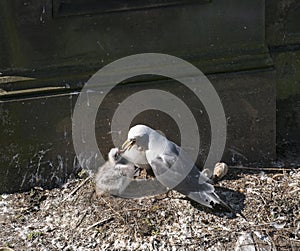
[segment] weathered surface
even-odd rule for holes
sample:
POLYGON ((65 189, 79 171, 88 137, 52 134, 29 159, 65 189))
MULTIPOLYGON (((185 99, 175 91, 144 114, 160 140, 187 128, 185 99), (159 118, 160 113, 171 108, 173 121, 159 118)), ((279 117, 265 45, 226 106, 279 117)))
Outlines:
MULTIPOLYGON (((9 192, 26 190, 34 186, 50 186, 62 184, 67 178, 69 174, 78 171, 78 164, 76 160, 72 140, 72 112, 78 95, 77 91, 66 94, 61 94, 13 99, 0 102, 1 120, 0 129, 0 164, 1 179, 0 192, 9 192)), ((219 94, 223 104, 228 125, 227 142, 223 160, 231 164, 249 164, 256 162, 269 164, 275 157, 275 93, 272 81, 273 75, 272 70, 258 73, 247 72, 238 74, 226 74, 210 75, 209 78, 219 94)), ((207 156, 210 144, 210 126, 207 114, 202 104, 192 92, 180 84, 170 80, 168 81, 158 81, 152 84, 133 84, 121 85, 110 92, 99 108, 95 126, 97 142, 104 157, 113 145, 111 137, 112 133, 119 137, 120 142, 125 140, 127 136, 127 129, 119 132, 111 132, 111 119, 120 102, 125 98, 138 91, 149 88, 157 88, 171 92, 183 100, 191 110, 198 123, 201 142, 198 164, 201 169, 207 156)), ((180 144, 180 136, 176 124, 170 117, 163 113, 155 111, 149 111, 141 114, 134 119, 132 124, 142 123, 147 124, 164 132, 168 138, 180 144)), ((100 164, 92 152, 83 154, 83 167, 94 171, 100 164)), ((82 135, 86 133, 83 128, 82 135)))
MULTIPOLYGON (((35 0, 28 1, 4 0, 0 2, 0 25, 1 31, 0 72, 23 74, 30 76, 39 76, 43 75, 49 78, 62 71, 61 78, 64 74, 66 79, 71 78, 69 69, 76 69, 78 74, 85 74, 91 70, 96 70, 110 62, 125 56, 139 53, 154 52, 166 53, 186 59, 193 63, 206 73, 211 72, 219 72, 266 67, 272 64, 265 42, 264 11, 264 0, 242 1, 237 0, 201 1, 181 1, 182 5, 171 5, 174 1, 164 1, 166 5, 170 2, 171 6, 163 8, 149 8, 149 1, 137 1, 131 2, 126 11, 116 11, 103 1, 80 1, 76 7, 72 1, 48 0, 43 1, 35 0), (100 13, 106 8, 112 8, 110 13, 100 13), (139 5, 138 10, 132 5, 139 5)), ((119 6, 123 5, 120 0, 119 6)))
POLYGON ((268 45, 272 47, 279 47, 284 48, 281 46, 299 45, 300 41, 300 21, 299 17, 300 13, 300 2, 296 0, 266 0, 266 37, 268 45))
POLYGON ((29 189, 31 187, 37 185, 53 185, 62 184, 67 178, 71 170, 76 170, 75 162, 75 158, 73 154, 73 148, 71 138, 71 101, 68 96, 64 98, 57 96, 52 97, 42 97, 20 100, 0 102, 1 131, 0 135, 0 175, 1 179, 0 192, 10 192, 29 189))
POLYGON ((277 146, 278 158, 284 162, 282 163, 287 163, 291 165, 296 165, 300 163, 300 50, 291 50, 285 47, 285 50, 274 50, 272 53, 276 70, 277 100, 277 123, 276 121, 277 128, 277 146))
POLYGON ((277 100, 277 146, 278 158, 285 164, 296 165, 300 163, 300 76, 300 21, 299 17, 300 13, 300 2, 296 0, 266 0, 266 39, 270 49, 276 72, 277 100))
MULTIPOLYGON (((85 82, 101 67, 119 58, 133 54, 151 52, 170 54, 185 59, 207 74, 219 94, 224 107, 228 125, 227 146, 222 160, 232 164, 271 163, 275 158, 275 88, 274 73, 270 68, 273 64, 266 44, 264 10, 264 0, 244 1, 234 0, 202 1, 156 1, 155 6, 149 6, 149 1, 131 1, 125 8, 121 1, 118 5, 93 0, 85 1, 59 0, 31 1, 3 0, 0 4, 0 27, 1 31, 0 48, 0 74, 5 75, 11 74, 33 78, 20 81, 0 82, 0 180, 0 192, 8 192, 26 190, 33 186, 57 186, 66 181, 69 174, 78 172, 78 164, 76 160, 71 137, 71 123, 72 113, 78 94, 85 82), (162 2, 169 7, 160 8, 162 2)), ((208 152, 210 141, 210 127, 207 114, 201 102, 186 88, 173 81, 165 81, 154 76, 131 79, 130 84, 116 88, 105 99, 100 108, 95 126, 97 141, 103 155, 106 155, 112 144, 110 122, 119 102, 134 92, 148 88, 160 88, 176 95, 188 105, 196 119, 200 129, 201 146, 197 163, 201 169, 208 152)), ((145 123, 163 131, 171 139, 179 144, 179 132, 173 120, 163 112, 149 111, 138 115, 131 124, 145 123)), ((80 156, 84 167, 94 171, 100 164, 95 159, 95 153, 91 151, 80 156)), ((118 136, 121 141, 127 137, 125 128, 118 136)))

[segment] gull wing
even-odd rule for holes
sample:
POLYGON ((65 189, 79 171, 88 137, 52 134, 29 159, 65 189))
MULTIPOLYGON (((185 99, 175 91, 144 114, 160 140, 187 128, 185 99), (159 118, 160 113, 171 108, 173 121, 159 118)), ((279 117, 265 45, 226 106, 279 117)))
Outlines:
POLYGON ((180 183, 184 174, 184 170, 182 165, 178 165, 176 157, 172 156, 162 155, 164 156, 158 156, 158 157, 151 160, 150 165, 151 166, 157 180, 163 185, 168 188, 172 188, 176 186, 179 182, 180 183))
POLYGON ((200 185, 208 182, 211 182, 209 178, 202 174, 194 164, 186 152, 174 143, 169 141, 168 143, 168 147, 165 148, 163 153, 160 154, 153 158, 156 155, 150 153, 148 159, 151 166, 155 175, 160 182, 164 185, 168 187, 172 188, 183 182, 185 179, 185 183, 183 185, 188 182, 188 189, 194 186, 197 187, 200 183, 200 185))
POLYGON ((167 187, 169 187, 185 195, 191 199, 197 202, 210 208, 214 208, 218 204, 228 209, 231 209, 226 203, 222 201, 219 197, 214 191, 215 190, 213 186, 207 182, 209 180, 206 176, 202 175, 195 165, 182 181, 182 176, 184 172, 185 165, 187 160, 183 159, 179 159, 173 156, 165 155, 161 155, 156 158, 152 160, 150 164, 156 177, 161 184, 167 187), (181 180, 181 182, 177 182, 181 180))

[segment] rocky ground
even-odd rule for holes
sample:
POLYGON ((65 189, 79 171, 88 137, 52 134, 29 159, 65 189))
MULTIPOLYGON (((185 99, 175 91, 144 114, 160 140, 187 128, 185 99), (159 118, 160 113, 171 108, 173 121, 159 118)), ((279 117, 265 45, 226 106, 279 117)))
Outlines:
POLYGON ((219 195, 233 207, 244 214, 247 219, 227 213, 208 210, 188 200, 177 192, 173 192, 167 197, 163 195, 154 197, 139 199, 123 199, 110 196, 100 197, 95 196, 94 182, 89 179, 72 180, 59 189, 45 190, 38 188, 33 189, 29 192, 4 195, 0 196, 0 221, 1 227, 0 246, 10 247, 14 250, 131 250, 259 250, 300 250, 300 169, 271 169, 263 168, 254 170, 250 168, 236 167, 231 169, 225 179, 217 184, 219 195))

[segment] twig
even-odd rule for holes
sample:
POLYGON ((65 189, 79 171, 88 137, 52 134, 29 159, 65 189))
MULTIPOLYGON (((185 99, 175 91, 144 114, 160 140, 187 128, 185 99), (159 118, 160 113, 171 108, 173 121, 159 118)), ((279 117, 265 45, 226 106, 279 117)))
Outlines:
POLYGON ((90 181, 90 177, 88 177, 80 183, 73 191, 64 198, 61 202, 64 202, 65 201, 77 192, 89 179, 90 181))
POLYGON ((293 194, 300 191, 300 188, 297 188, 289 192, 289 194, 293 194))
POLYGON ((103 220, 97 222, 87 228, 87 230, 89 230, 97 226, 102 225, 105 223, 110 221, 114 219, 113 215, 112 217, 111 215, 110 217, 103 220))
POLYGON ((274 180, 279 177, 284 177, 285 175, 281 173, 279 173, 272 176, 273 181, 274 180))
POLYGON ((78 228, 81 224, 85 218, 87 214, 88 209, 87 211, 86 209, 83 215, 79 221, 77 223, 75 227, 76 228, 78 228))
POLYGON ((298 170, 299 168, 300 167, 294 168, 278 168, 266 167, 262 168, 258 167, 252 167, 236 166, 229 166, 229 168, 236 169, 254 170, 261 171, 289 171, 298 170))
POLYGON ((242 226, 245 227, 247 229, 249 229, 259 227, 270 226, 270 223, 262 223, 258 224, 250 224, 247 226, 242 226))
POLYGON ((108 206, 115 214, 116 215, 117 215, 125 222, 124 216, 123 218, 122 215, 111 206, 110 203, 108 203, 102 196, 101 198, 104 202, 104 203, 108 205, 108 206))
POLYGON ((266 233, 271 244, 271 246, 272 250, 277 251, 277 249, 276 245, 274 241, 268 233, 267 231, 266 233))

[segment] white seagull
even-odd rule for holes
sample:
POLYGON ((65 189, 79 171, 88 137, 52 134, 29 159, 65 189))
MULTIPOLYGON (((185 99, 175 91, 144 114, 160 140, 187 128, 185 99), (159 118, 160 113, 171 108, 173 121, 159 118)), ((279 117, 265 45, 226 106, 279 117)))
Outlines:
POLYGON ((214 186, 210 184, 210 179, 201 173, 184 151, 174 143, 170 141, 165 137, 146 125, 136 125, 129 130, 127 139, 122 146, 122 151, 130 150, 135 144, 140 150, 145 152, 146 158, 154 173, 158 181, 167 188, 175 190, 195 201, 209 208, 214 208, 220 205, 224 208, 233 212, 232 208, 220 199, 218 195, 215 192, 214 186))

